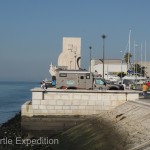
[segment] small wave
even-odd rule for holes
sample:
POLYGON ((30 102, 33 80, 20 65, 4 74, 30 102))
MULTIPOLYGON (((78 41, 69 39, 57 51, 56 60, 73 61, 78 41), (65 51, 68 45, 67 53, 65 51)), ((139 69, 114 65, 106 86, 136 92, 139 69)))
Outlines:
POLYGON ((15 110, 13 111, 0 111, 0 115, 2 113, 8 114, 9 113, 16 113, 20 111, 18 110, 19 111, 15 110))

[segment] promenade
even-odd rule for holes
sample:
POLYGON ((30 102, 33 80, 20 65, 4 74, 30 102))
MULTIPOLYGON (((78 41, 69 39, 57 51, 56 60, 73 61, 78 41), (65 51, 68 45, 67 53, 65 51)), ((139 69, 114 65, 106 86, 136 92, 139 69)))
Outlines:
POLYGON ((139 95, 139 100, 136 102, 141 102, 146 103, 150 105, 150 92, 148 92, 147 97, 148 98, 144 98, 143 93, 142 95, 142 91, 139 95))

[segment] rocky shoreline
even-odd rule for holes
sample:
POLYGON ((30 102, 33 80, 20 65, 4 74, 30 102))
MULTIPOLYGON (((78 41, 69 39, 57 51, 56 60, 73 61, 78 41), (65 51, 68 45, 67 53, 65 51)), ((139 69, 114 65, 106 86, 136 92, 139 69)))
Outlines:
POLYGON ((37 140, 37 138, 33 137, 31 138, 33 139, 27 139, 27 135, 23 135, 21 131, 21 114, 19 111, 19 113, 15 115, 12 119, 8 120, 6 123, 1 124, 0 129, 0 149, 5 150, 14 150, 18 149, 29 150, 52 150, 51 145, 47 144, 37 144, 31 143, 31 144, 27 142, 27 141, 32 140, 37 140), (26 138, 26 142, 25 141, 26 138))

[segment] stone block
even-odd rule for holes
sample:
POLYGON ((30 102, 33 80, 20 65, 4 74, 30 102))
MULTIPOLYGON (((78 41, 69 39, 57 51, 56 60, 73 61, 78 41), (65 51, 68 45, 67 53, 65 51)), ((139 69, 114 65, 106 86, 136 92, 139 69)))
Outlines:
POLYGON ((46 105, 39 105, 39 109, 44 110, 46 110, 46 108, 47 110, 46 105))
POLYGON ((68 101, 69 97, 67 94, 62 94, 64 95, 61 95, 60 99, 66 100, 67 99, 68 101))
POLYGON ((102 100, 105 100, 103 101, 108 100, 109 100, 109 96, 106 94, 102 94, 102 100))
POLYGON ((103 101, 101 100, 96 100, 95 105, 103 105, 103 101))
POLYGON ((85 106, 78 106, 79 110, 85 110, 85 106))
POLYGON ((62 106, 57 106, 56 104, 55 109, 56 110, 62 110, 62 106))
POLYGON ((126 94, 118 94, 117 96, 117 100, 122 100, 126 101, 126 98, 127 100, 126 94))
POLYGON ((112 93, 113 94, 109 94, 109 100, 113 101, 118 99, 118 96, 117 95, 112 93))
POLYGON ((80 108, 77 106, 71 106, 71 110, 78 110, 80 108))
POLYGON ((56 100, 48 100, 48 104, 51 105, 56 105, 56 100))
POLYGON ((55 108, 54 104, 53 106, 47 106, 45 107, 49 110, 54 110, 55 108))
POLYGON ((33 99, 42 100, 43 98, 43 92, 41 91, 37 92, 32 92, 32 101, 33 99))
POLYGON ((35 109, 39 109, 39 105, 32 105, 32 108, 35 109))
POLYGON ((72 104, 72 100, 64 100, 64 105, 71 105, 72 104))
POLYGON ((82 100, 72 100, 72 105, 80 105, 80 101, 82 100))
POLYGON ((47 116, 49 111, 47 110, 43 110, 42 108, 41 113, 42 114, 47 114, 47 116))
POLYGON ((73 98, 71 99, 76 100, 81 100, 81 95, 79 94, 73 94, 73 98))
POLYGON ((54 97, 54 99, 58 100, 62 98, 61 97, 59 94, 56 94, 54 97))
POLYGON ((56 110, 48 110, 48 114, 51 115, 55 115, 56 114, 56 110))
POLYGON ((95 107, 96 103, 96 100, 89 100, 88 103, 88 105, 94 105, 95 107))
POLYGON ((51 94, 44 94, 44 99, 46 100, 50 100, 54 99, 55 95, 50 93, 51 94))
POLYGON ((88 110, 94 110, 94 106, 86 106, 85 109, 88 110))
POLYGON ((63 115, 65 112, 65 110, 56 110, 56 114, 59 115, 63 115))
POLYGON ((25 109, 27 108, 22 108, 21 111, 22 114, 28 113, 29 112, 25 109))
POLYGON ((90 96, 88 95, 82 95, 81 100, 89 100, 90 98, 90 96))
POLYGON ((33 99, 32 101, 32 105, 40 105, 41 104, 41 100, 37 99, 33 99))
POLYGON ((33 110, 33 114, 41 114, 41 110, 39 109, 35 109, 37 110, 33 110))
POLYGON ((111 106, 111 101, 109 100, 105 100, 103 101, 104 105, 105 106, 111 106))
POLYGON ((90 94, 90 99, 88 100, 97 100, 98 98, 97 94, 96 93, 91 95, 90 94))
POLYGON ((94 110, 102 110, 102 106, 94 106, 94 110))
POLYGON ((65 115, 72 115, 72 110, 65 110, 64 114, 65 112, 65 115))
POLYGON ((31 101, 28 101, 24 103, 21 107, 22 108, 26 108, 26 106, 31 104, 31 101))
POLYGON ((64 105, 64 100, 56 100, 56 105, 64 105))
POLYGON ((63 110, 70 110, 71 108, 71 106, 62 106, 63 108, 63 110))
POLYGON ((80 100, 80 106, 84 106, 88 105, 88 100, 80 100))
POLYGON ((102 93, 98 93, 97 98, 99 99, 97 100, 102 100, 102 93))
POLYGON ((127 98, 128 102, 130 100, 138 100, 139 98, 139 94, 137 93, 132 94, 134 93, 129 93, 127 94, 127 98))
POLYGON ((41 100, 40 103, 41 101, 41 105, 48 105, 49 104, 48 100, 41 100))
POLYGON ((25 116, 32 117, 33 115, 33 113, 24 112, 23 114, 21 111, 21 116, 25 116))

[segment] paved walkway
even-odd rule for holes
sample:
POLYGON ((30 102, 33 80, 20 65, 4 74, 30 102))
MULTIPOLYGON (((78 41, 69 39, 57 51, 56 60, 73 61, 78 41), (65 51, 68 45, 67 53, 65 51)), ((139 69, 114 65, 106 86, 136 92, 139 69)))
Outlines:
POLYGON ((150 92, 148 92, 147 98, 144 98, 143 94, 142 96, 142 91, 139 95, 139 100, 137 101, 145 102, 146 103, 150 103, 150 92))

